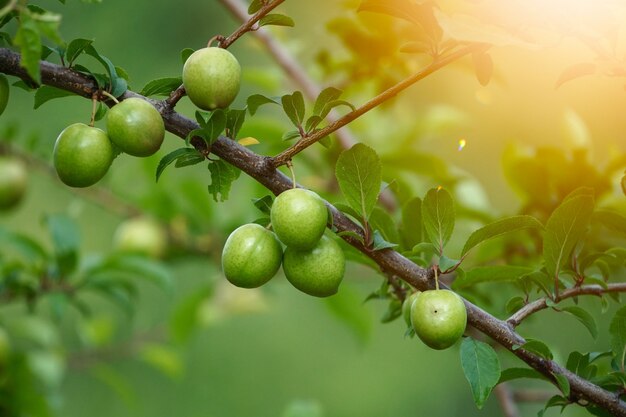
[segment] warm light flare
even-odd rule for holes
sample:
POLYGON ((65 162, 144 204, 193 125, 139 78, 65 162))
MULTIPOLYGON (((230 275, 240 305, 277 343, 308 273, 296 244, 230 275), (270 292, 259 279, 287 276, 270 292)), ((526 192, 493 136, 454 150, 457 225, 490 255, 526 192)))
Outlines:
POLYGON ((467 143, 466 139, 460 139, 458 143, 458 151, 462 151, 465 147, 467 143))

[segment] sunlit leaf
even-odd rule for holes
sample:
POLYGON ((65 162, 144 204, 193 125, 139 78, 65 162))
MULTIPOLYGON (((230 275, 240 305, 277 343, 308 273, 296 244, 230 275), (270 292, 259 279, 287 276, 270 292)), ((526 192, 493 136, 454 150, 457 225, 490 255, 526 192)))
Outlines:
POLYGON ((443 253, 443 249, 452 236, 455 222, 455 213, 453 200, 449 192, 441 188, 434 188, 428 191, 422 203, 422 215, 426 236, 430 242, 438 248, 439 255, 443 253))
POLYGON ((470 250, 477 245, 489 239, 491 239, 506 233, 530 228, 543 229, 543 225, 534 217, 526 215, 520 215, 502 219, 487 225, 473 232, 466 242, 460 255, 463 256, 470 250))

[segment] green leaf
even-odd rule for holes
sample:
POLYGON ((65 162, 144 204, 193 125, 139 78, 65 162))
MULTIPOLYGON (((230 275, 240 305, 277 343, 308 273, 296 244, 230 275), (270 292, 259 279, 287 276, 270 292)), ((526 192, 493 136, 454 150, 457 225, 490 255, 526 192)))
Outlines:
POLYGON ((386 241, 394 243, 395 247, 400 241, 400 239, 395 222, 391 215, 386 211, 379 207, 374 207, 371 213, 369 221, 373 230, 378 230, 386 241))
POLYGON ((141 346, 139 353, 138 354, 141 359, 165 375, 173 379, 177 379, 181 377, 183 373, 183 363, 179 354, 169 346, 157 344, 148 344, 141 346))
POLYGON ((34 109, 36 109, 48 101, 55 99, 71 96, 75 95, 71 92, 53 87, 44 85, 37 89, 35 94, 35 98, 34 109))
POLYGON ((68 67, 71 67, 75 60, 83 53, 85 49, 93 43, 93 39, 86 39, 78 38, 71 41, 68 45, 65 52, 65 57, 68 67))
POLYGON ((268 25, 281 26, 294 27, 295 25, 293 19, 288 16, 280 14, 268 14, 259 20, 258 25, 260 27, 268 25))
POLYGON ((114 274, 118 272, 122 272, 131 274, 133 279, 144 279, 153 283, 166 291, 171 292, 174 288, 174 282, 170 271, 159 262, 143 256, 131 255, 121 255, 119 256, 113 256, 104 260, 103 263, 96 268, 88 271, 92 278, 102 275, 114 274))
POLYGON ((29 10, 33 12, 32 16, 38 27, 39 33, 45 36, 55 44, 58 45, 63 45, 64 43, 63 39, 59 36, 58 30, 61 20, 61 15, 47 11, 36 6, 28 5, 29 10))
POLYGON ((610 323, 609 331, 611 338, 611 347, 615 359, 620 369, 623 370, 626 362, 626 306, 619 308, 616 312, 610 323))
POLYGON ((207 159, 203 155, 198 152, 197 154, 190 154, 184 155, 176 159, 175 168, 179 168, 198 164, 203 162, 207 159))
POLYGON ((499 360, 497 355, 493 348, 487 344, 468 337, 462 341, 460 352, 462 368, 471 388, 474 400, 479 409, 483 407, 492 390, 498 382, 500 378, 501 372, 499 360))
POLYGON ((266 195, 266 196, 259 198, 255 199, 251 199, 255 207, 265 214, 270 214, 272 205, 273 203, 273 196, 271 195, 266 195))
POLYGON ((356 111, 356 110, 355 106, 348 102, 344 100, 334 100, 329 102, 324 106, 324 107, 320 114, 321 117, 324 118, 328 115, 333 108, 340 106, 345 106, 349 107, 352 111, 356 111))
POLYGON ((263 5, 262 1, 260 0, 253 0, 250 4, 248 8, 248 14, 252 15, 259 11, 263 5))
POLYGON ((466 242, 461 253, 462 258, 472 248, 485 241, 510 232, 531 228, 543 229, 543 225, 534 217, 526 215, 520 215, 502 219, 487 225, 473 232, 466 242))
POLYGON ((577 306, 562 307, 560 310, 573 316, 583 324, 587 329, 590 333, 595 340, 598 335, 598 331, 596 323, 592 315, 582 308, 577 306))
POLYGON ((181 52, 181 59, 183 64, 185 64, 187 60, 195 51, 194 49, 190 48, 184 48, 181 52))
POLYGON ((178 159, 186 156, 197 155, 201 156, 199 152, 194 148, 180 148, 171 152, 163 157, 160 161, 157 168, 156 173, 156 179, 157 183, 165 168, 174 162, 178 159))
POLYGON ((592 216, 593 220, 598 222, 604 225, 605 227, 613 232, 618 232, 626 236, 626 217, 623 216, 615 212, 604 210, 598 210, 592 216))
POLYGON ((439 267, 445 274, 449 270, 457 266, 460 262, 460 260, 454 259, 449 258, 444 255, 441 255, 439 261, 439 267))
POLYGON ((422 215, 426 236, 431 243, 437 247, 440 255, 443 254, 443 249, 452 236, 455 220, 454 202, 450 194, 445 189, 439 188, 433 188, 427 192, 422 204, 422 215))
POLYGON ((23 10, 20 14, 18 30, 12 42, 20 48, 21 55, 20 66, 26 69, 28 74, 37 84, 41 84, 40 69, 39 62, 42 52, 42 45, 38 26, 28 10, 23 10))
POLYGON ((0 246, 4 248, 10 246, 16 249, 20 253, 32 264, 39 261, 45 260, 49 257, 42 245, 29 237, 8 231, 0 228, 0 246))
POLYGON ((341 190, 348 203, 359 215, 361 219, 368 220, 377 200, 382 181, 382 166, 379 158, 376 152, 371 148, 366 145, 360 143, 355 145, 351 148, 342 152, 337 160, 335 173, 341 190))
POLYGON ((247 102, 247 107, 249 112, 251 116, 255 116, 254 115, 260 106, 267 104, 276 104, 280 105, 281 103, 276 99, 270 98, 259 94, 255 94, 248 97, 247 102))
POLYGON ((146 97, 156 95, 165 96, 169 95, 172 91, 176 90, 182 83, 182 77, 169 77, 156 79, 150 81, 144 86, 140 92, 140 94, 146 97))
POLYGON ((533 369, 529 368, 510 368, 502 371, 498 384, 516 379, 526 378, 531 379, 536 379, 547 380, 545 376, 533 369))
POLYGON ((366 310, 364 310, 362 303, 362 296, 359 292, 348 285, 342 285, 336 295, 325 299, 328 310, 351 330, 361 343, 365 343, 370 338, 372 327, 372 319, 366 310))
POLYGON ((299 130, 292 130, 284 133, 281 138, 282 141, 286 141, 293 140, 293 139, 300 138, 300 134, 299 130))
POLYGON ((236 139, 239 132, 245 120, 246 114, 246 109, 240 109, 242 110, 234 109, 228 109, 226 113, 226 128, 228 132, 228 136, 232 139, 236 139))
POLYGON ((208 187, 209 193, 211 193, 215 201, 227 201, 232 183, 238 178, 241 172, 239 169, 222 160, 218 160, 209 164, 209 170, 211 174, 211 183, 208 187))
POLYGON ((373 250, 376 251, 380 250, 393 248, 399 245, 386 241, 381 234, 379 230, 374 230, 373 237, 373 250))
POLYGON ((388 307, 386 311, 383 315, 381 319, 381 323, 388 323, 396 319, 402 315, 402 303, 398 299, 394 298, 389 301, 388 307))
POLYGON ((494 265, 492 266, 488 266, 476 267, 466 271, 465 276, 460 279, 455 280, 452 285, 454 289, 464 289, 480 283, 489 282, 493 283, 514 282, 521 277, 530 273, 535 269, 530 267, 526 267, 506 265, 494 265))
POLYGON ((568 397, 570 393, 570 386, 569 381, 563 374, 555 373, 553 374, 556 380, 558 386, 561 391, 564 395, 564 396, 568 397))
POLYGON ((305 124, 305 131, 308 133, 312 133, 312 132, 323 120, 323 118, 317 115, 311 115, 307 120, 305 124))
POLYGON ((314 105, 313 112, 314 115, 320 115, 328 103, 338 99, 341 95, 343 91, 333 87, 329 87, 320 92, 317 98, 314 105))
POLYGON ((61 214, 51 214, 44 217, 44 222, 50 232, 54 246, 59 272, 63 278, 68 274, 74 271, 77 265, 78 257, 78 251, 80 243, 80 236, 78 228, 75 222, 68 216, 61 214))
POLYGON ((305 105, 303 96, 300 91, 296 91, 290 95, 289 94, 282 96, 281 100, 282 106, 284 111, 291 121, 293 125, 297 128, 301 127, 302 123, 304 119, 305 111, 305 105))
POLYGON ((111 86, 111 94, 116 97, 120 96, 128 89, 128 85, 125 79, 119 76, 118 75, 115 67, 111 61, 107 57, 100 55, 92 45, 89 45, 84 48, 85 53, 93 57, 101 63, 104 67, 108 73, 111 86))
POLYGON ((553 359, 553 355, 548 346, 544 343, 538 340, 534 339, 526 339, 526 343, 521 346, 514 347, 514 350, 521 347, 523 349, 536 354, 546 359, 551 360, 553 359))
POLYGON ((400 231, 405 248, 411 248, 423 241, 422 203, 422 200, 418 197, 414 197, 405 203, 402 208, 402 223, 400 231))
POLYGON ((204 138, 208 145, 212 144, 226 128, 227 119, 225 113, 220 109, 213 112, 203 128, 205 134, 204 138))
POLYGON ((543 242, 543 255, 547 272, 552 278, 557 277, 562 268, 569 259, 570 255, 576 244, 584 235, 594 208, 594 200, 592 195, 579 195, 567 199, 558 207, 554 211, 549 218, 546 224, 546 229, 543 242))

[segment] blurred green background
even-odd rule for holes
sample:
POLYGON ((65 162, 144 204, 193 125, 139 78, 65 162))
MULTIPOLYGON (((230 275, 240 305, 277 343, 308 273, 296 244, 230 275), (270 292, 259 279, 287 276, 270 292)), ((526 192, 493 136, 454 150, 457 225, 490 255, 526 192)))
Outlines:
MULTIPOLYGON (((474 405, 458 359, 458 347, 441 352, 432 351, 414 339, 404 338, 405 325, 399 320, 387 325, 378 323, 387 306, 376 302, 360 303, 382 280, 364 267, 350 264, 340 294, 329 301, 304 296, 289 285, 281 274, 262 290, 238 290, 228 285, 219 270, 219 254, 223 240, 233 228, 260 216, 249 200, 267 194, 255 181, 243 177, 234 185, 229 202, 214 203, 205 189, 209 181, 205 166, 167 171, 157 186, 153 174, 159 159, 182 143, 169 133, 160 153, 144 160, 121 155, 103 182, 120 197, 141 206, 158 218, 170 221, 191 212, 184 226, 211 237, 207 256, 178 256, 168 264, 177 283, 171 294, 142 283, 140 303, 132 320, 103 302, 96 322, 113 327, 110 344, 92 352, 81 347, 79 321, 70 317, 64 324, 67 341, 67 370, 58 397, 59 416, 76 416, 292 417, 299 416, 489 416, 502 414, 493 397, 481 412, 474 405), (189 340, 154 360, 136 360, 136 338, 148 345, 166 335, 169 317, 183 299, 209 285, 214 287, 212 301, 199 310, 200 329, 189 340), (355 316, 347 323, 333 316, 333 307, 351 305, 355 316), (193 209, 184 205, 193 200, 193 209)), ((583 143, 600 165, 626 148, 622 117, 626 96, 616 79, 595 77, 554 89, 555 79, 571 57, 586 54, 577 45, 567 43, 557 48, 538 51, 508 48, 493 51, 497 72, 491 85, 482 88, 464 63, 446 68, 408 91, 396 103, 367 115, 352 126, 360 139, 382 151, 394 148, 394 139, 414 134, 420 150, 431 152, 467 174, 468 202, 497 214, 514 212, 521 205, 504 180, 500 158, 509 142, 530 146, 547 143, 568 150, 583 143), (410 126, 418 117, 422 122, 421 133, 415 133, 410 126), (459 153, 458 140, 467 139, 467 147, 459 153)), ((167 2, 107 0, 95 5, 69 0, 66 6, 50 0, 41 5, 64 14, 61 32, 65 39, 93 38, 98 51, 129 72, 134 91, 153 78, 180 75, 182 48, 201 48, 214 34, 230 34, 238 25, 216 0, 167 2)), ((82 231, 83 255, 111 251, 114 230, 123 219, 62 186, 56 178, 34 168, 27 197, 20 210, 0 216, 0 224, 12 230, 46 239, 40 220, 44 213, 65 212, 77 220, 82 231)), ((49 163, 57 134, 70 123, 89 121, 91 106, 87 99, 73 98, 47 104, 35 112, 32 94, 14 88, 9 107, 0 120, 0 129, 15 129, 19 141, 37 138, 49 163)), ((317 52, 326 47, 339 56, 346 53, 324 24, 331 19, 355 14, 343 4, 328 0, 313 2, 288 1, 280 8, 296 20, 295 29, 271 29, 324 86, 331 83, 313 63, 317 52)), ((233 107, 244 107, 246 97, 253 93, 276 95, 295 89, 250 34, 230 48, 243 65, 243 89, 233 107)), ((546 312, 524 324, 519 332, 548 342, 556 354, 576 349, 591 351, 607 349, 607 320, 600 321, 600 339, 594 342, 577 322, 546 312)), ((251 122, 245 131, 262 142, 253 149, 259 153, 271 153, 281 146, 280 136, 289 126, 267 109, 251 122)), ((329 173, 316 170, 325 156, 316 156, 322 147, 307 151, 309 160, 296 168, 302 183, 314 187, 329 173)), ((350 92, 355 105, 366 100, 372 91, 350 92)), ((186 98, 176 108, 191 117, 194 109, 186 98)), ((514 386, 555 390, 545 385, 524 381, 514 386)), ((540 404, 522 405, 525 415, 534 415, 540 404)), ((600 302, 586 300, 593 312, 600 314, 600 302)), ((425 191, 431 184, 426 180, 417 180, 416 188, 425 191)), ((519 367, 521 363, 504 354, 504 362, 519 367)), ((585 415, 583 410, 567 409, 567 415, 585 415)), ((559 415, 553 409, 545 415, 559 415)))

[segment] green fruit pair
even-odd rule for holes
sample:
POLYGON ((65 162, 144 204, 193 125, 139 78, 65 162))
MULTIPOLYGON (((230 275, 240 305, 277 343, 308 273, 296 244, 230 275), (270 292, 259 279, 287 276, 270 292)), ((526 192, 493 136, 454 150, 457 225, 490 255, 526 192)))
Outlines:
POLYGON ((163 120, 157 110, 148 102, 139 98, 129 98, 114 106, 109 112, 107 118, 107 134, 103 130, 80 123, 72 124, 61 132, 56 141, 53 154, 54 164, 59 177, 65 184, 74 187, 88 187, 99 181, 107 172, 114 158, 114 151, 112 143, 122 151, 134 156, 146 157, 154 154, 160 147, 163 141, 165 132, 163 120))
POLYGON ((467 314, 464 302, 456 293, 448 290, 430 290, 419 293, 415 293, 406 298, 402 308, 405 321, 412 326, 419 338, 428 346, 434 349, 440 350, 448 348, 458 341, 465 331, 467 320, 467 314))

